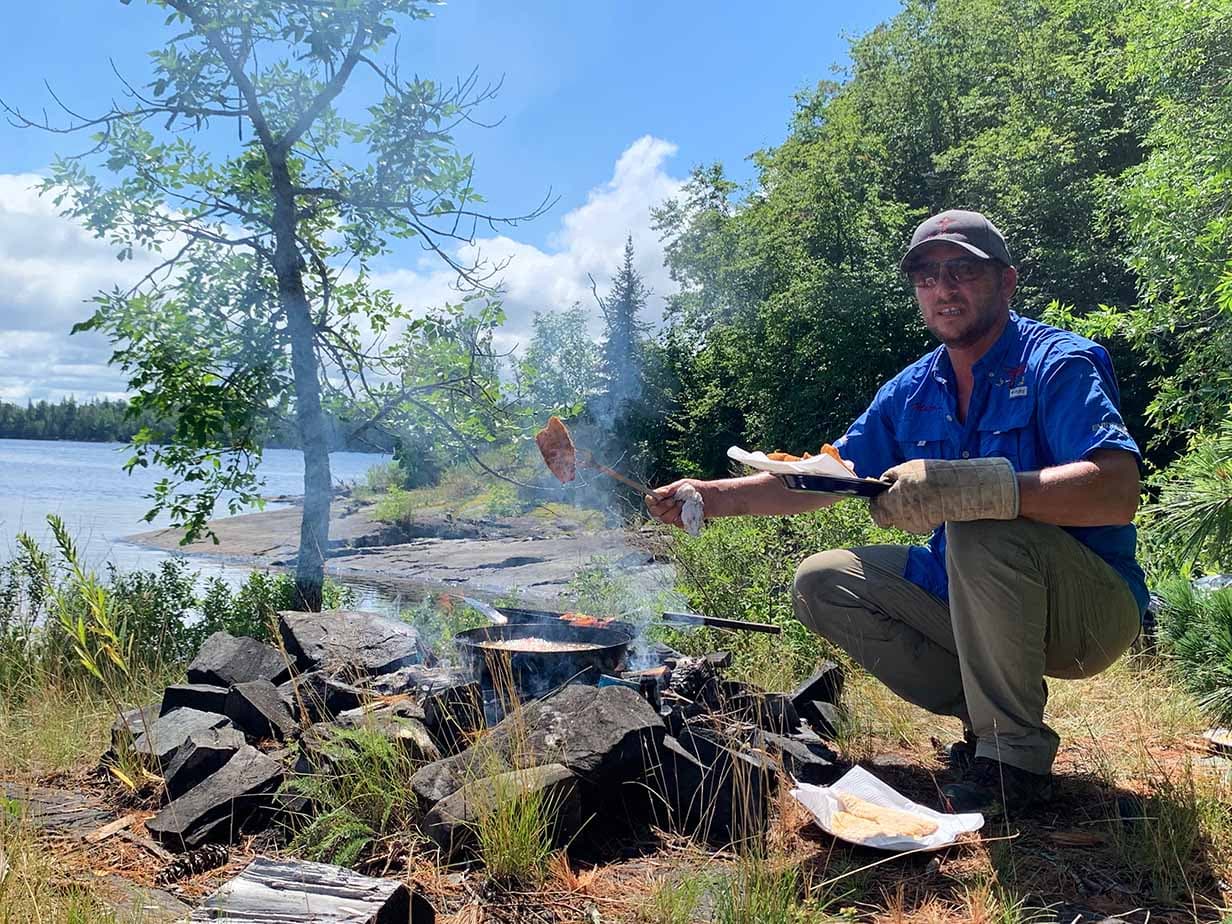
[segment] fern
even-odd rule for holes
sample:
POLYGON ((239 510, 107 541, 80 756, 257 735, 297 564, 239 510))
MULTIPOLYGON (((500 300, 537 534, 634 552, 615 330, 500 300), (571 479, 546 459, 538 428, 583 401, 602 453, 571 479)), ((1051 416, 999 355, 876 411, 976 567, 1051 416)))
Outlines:
POLYGON ((370 729, 361 728, 336 731, 322 747, 313 772, 288 779, 283 786, 283 792, 306 798, 312 805, 314 814, 294 835, 291 846, 310 860, 329 862, 343 866, 354 866, 362 861, 375 841, 392 834, 409 834, 416 801, 408 783, 417 767, 397 743, 370 729))

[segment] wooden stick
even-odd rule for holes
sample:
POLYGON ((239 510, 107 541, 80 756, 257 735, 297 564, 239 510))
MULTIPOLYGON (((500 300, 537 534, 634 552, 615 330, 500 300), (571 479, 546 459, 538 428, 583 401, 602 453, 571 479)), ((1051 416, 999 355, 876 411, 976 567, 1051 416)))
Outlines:
POLYGON ((601 473, 633 489, 643 495, 652 494, 653 489, 629 478, 614 470, 591 460, 590 465, 601 473))
POLYGON ((132 825, 138 818, 138 814, 128 814, 113 821, 86 835, 85 839, 88 843, 96 844, 121 831, 132 825))

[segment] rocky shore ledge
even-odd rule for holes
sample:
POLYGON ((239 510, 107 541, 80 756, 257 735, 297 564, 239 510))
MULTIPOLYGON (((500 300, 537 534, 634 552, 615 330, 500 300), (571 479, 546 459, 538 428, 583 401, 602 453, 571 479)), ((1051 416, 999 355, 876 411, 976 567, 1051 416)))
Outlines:
MULTIPOLYGON (((469 518, 427 515, 406 526, 384 524, 374 519, 372 503, 340 496, 332 507, 327 573, 338 578, 444 588, 489 595, 518 591, 532 598, 557 598, 577 572, 599 555, 615 563, 639 586, 651 591, 670 584, 670 568, 642 550, 625 529, 587 529, 568 519, 533 516, 469 518)), ((128 537, 130 542, 147 547, 211 557, 257 567, 294 567, 302 515, 299 499, 279 497, 280 509, 219 519, 211 522, 219 543, 206 538, 181 547, 180 533, 172 529, 155 530, 128 537)))

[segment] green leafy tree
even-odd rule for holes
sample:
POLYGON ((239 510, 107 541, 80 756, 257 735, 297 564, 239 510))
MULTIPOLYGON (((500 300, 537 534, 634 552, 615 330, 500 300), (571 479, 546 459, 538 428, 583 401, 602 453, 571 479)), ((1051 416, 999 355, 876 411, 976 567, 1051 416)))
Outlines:
POLYGON ((327 408, 361 407, 380 424, 396 417, 405 402, 417 413, 445 417, 425 396, 436 383, 453 393, 485 387, 459 381, 457 356, 474 369, 474 351, 435 335, 458 319, 420 319, 401 337, 409 312, 371 281, 372 262, 399 240, 414 241, 457 273, 462 284, 483 289, 496 267, 458 261, 450 246, 472 239, 477 221, 502 221, 483 213, 471 180, 473 161, 456 150, 452 132, 496 91, 471 77, 451 85, 404 75, 392 43, 400 27, 429 17, 429 1, 363 0, 324 4, 313 0, 150 0, 165 10, 173 36, 153 57, 154 78, 146 87, 124 85, 129 104, 59 127, 6 107, 14 120, 53 131, 94 131, 91 151, 58 161, 44 187, 65 213, 114 244, 123 260, 141 249, 158 252, 164 259, 132 287, 98 295, 95 315, 75 329, 100 330, 116 345, 113 360, 128 373, 134 411, 172 422, 171 440, 160 444, 145 428, 135 435, 132 466, 158 463, 172 473, 157 486, 151 516, 166 510, 190 539, 204 532, 215 503, 225 497, 232 512, 259 501, 256 467, 267 433, 292 415, 305 461, 305 499, 296 577, 301 606, 319 608, 328 534, 331 485, 326 426, 327 408), (408 345, 429 341, 434 361, 447 351, 451 359, 402 375, 408 345), (108 180, 89 171, 96 163, 108 180))
MULTIPOLYGON (((799 451, 833 439, 861 411, 881 383, 932 345, 896 265, 915 225, 926 215, 950 207, 980 209, 1008 233, 1021 273, 1016 310, 1037 317, 1053 302, 1077 306, 1075 318, 1102 304, 1133 304, 1139 286, 1116 184, 1143 161, 1149 122, 1142 80, 1126 78, 1125 24, 1138 14, 1108 0, 908 0, 898 14, 852 43, 848 72, 799 95, 787 138, 778 146, 751 156, 759 174, 747 190, 736 187, 718 164, 697 170, 679 197, 655 212, 671 271, 681 290, 669 304, 678 431, 666 442, 666 468, 710 476, 727 469, 723 450, 734 441, 799 451)), ((1149 392, 1142 344, 1105 336, 1114 355, 1130 427, 1141 435, 1149 392)), ((1175 370, 1176 355, 1168 353, 1161 365, 1175 370)))
POLYGON ((600 349, 589 329, 587 311, 576 305, 565 311, 536 312, 532 321, 533 332, 525 353, 518 365, 518 371, 523 381, 527 400, 536 411, 547 411, 567 417, 574 417, 600 392, 600 349))

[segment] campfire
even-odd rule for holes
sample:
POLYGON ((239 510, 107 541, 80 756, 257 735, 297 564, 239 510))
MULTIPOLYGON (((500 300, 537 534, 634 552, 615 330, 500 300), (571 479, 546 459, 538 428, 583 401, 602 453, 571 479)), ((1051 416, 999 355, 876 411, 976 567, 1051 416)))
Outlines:
MULTIPOLYGON (((398 743, 419 767, 410 782, 421 810, 420 827, 450 859, 464 858, 474 846, 468 810, 492 773, 517 772, 520 785, 551 787, 560 809, 561 842, 588 837, 606 843, 628 826, 659 826, 720 844, 755 836, 763 829, 781 772, 805 782, 831 783, 841 771, 825 740, 833 736, 842 679, 837 667, 828 663, 796 691, 765 691, 723 676, 731 658, 721 651, 693 658, 646 640, 629 622, 589 614, 499 607, 505 622, 466 631, 456 636, 457 664, 426 648, 414 627, 376 614, 348 612, 279 614, 280 648, 218 632, 207 640, 188 670, 188 683, 166 688, 162 701, 122 715, 113 730, 114 749, 130 749, 166 781, 165 804, 145 825, 161 848, 186 855, 270 826, 280 813, 309 807, 278 794, 280 783, 329 759, 321 749, 341 729, 365 726, 398 743)), ((763 632, 777 628, 688 614, 665 614, 665 622, 730 624, 763 632)))

